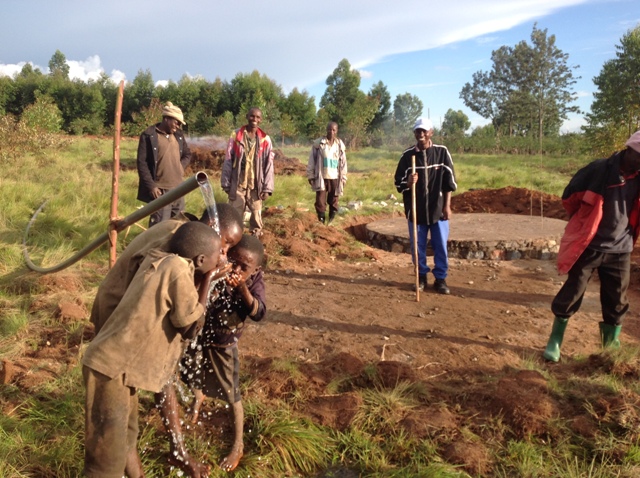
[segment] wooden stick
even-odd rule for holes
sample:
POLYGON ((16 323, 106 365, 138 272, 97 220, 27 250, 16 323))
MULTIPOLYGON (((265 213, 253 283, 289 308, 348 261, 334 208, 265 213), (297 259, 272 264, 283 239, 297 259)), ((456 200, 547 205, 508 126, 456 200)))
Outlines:
MULTIPOLYGON (((413 248, 415 280, 416 302, 420 302, 419 277, 419 265, 418 261, 417 238, 417 223, 416 200, 416 183, 412 183, 411 189, 412 197, 412 208, 413 248)), ((412 155, 412 175, 416 174, 415 155, 412 155)))
POLYGON ((115 112, 114 137, 113 163, 112 178, 112 190, 110 215, 109 236, 110 247, 109 260, 109 268, 113 267, 116 261, 116 256, 117 236, 118 232, 115 227, 115 223, 118 219, 117 215, 118 205, 119 176, 120 162, 120 146, 121 124, 121 115, 123 99, 124 80, 121 80, 119 87, 117 101, 115 112))

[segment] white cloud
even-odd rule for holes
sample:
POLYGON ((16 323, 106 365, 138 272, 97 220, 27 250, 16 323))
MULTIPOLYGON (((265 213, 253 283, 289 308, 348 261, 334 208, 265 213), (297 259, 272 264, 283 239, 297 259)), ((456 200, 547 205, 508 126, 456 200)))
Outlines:
POLYGON ((573 114, 575 115, 569 115, 568 119, 564 121, 564 122, 559 131, 564 134, 565 133, 581 132, 581 127, 587 124, 586 120, 584 116, 573 114))
POLYGON ((104 69, 101 65, 101 61, 99 55, 92 55, 84 61, 67 60, 66 62, 69 67, 69 75, 70 79, 78 79, 86 82, 90 80, 98 80, 104 72, 104 69))
POLYGON ((581 90, 583 91, 576 91, 575 93, 575 97, 577 98, 581 98, 588 97, 592 96, 592 92, 581 90))
POLYGON ((111 71, 110 78, 114 83, 119 84, 122 80, 126 81, 126 77, 125 73, 119 70, 115 69, 111 71))
POLYGON ((23 62, 25 61, 14 64, 0 64, 0 76, 5 76, 14 77, 14 75, 18 74, 27 63, 30 63, 34 69, 39 68, 30 62, 23 62))
POLYGON ((486 44, 491 43, 497 40, 499 38, 495 36, 483 36, 475 39, 476 43, 481 44, 486 44))
POLYGON ((361 78, 366 79, 372 78, 373 76, 373 72, 367 70, 361 69, 357 70, 360 74, 361 78))
MULTIPOLYGON (((69 67, 69 79, 77 79, 86 82, 90 80, 98 80, 104 72, 99 55, 93 55, 83 61, 67 60, 66 63, 69 67)), ((50 71, 49 68, 40 67, 31 62, 20 62, 16 64, 0 64, 0 76, 8 76, 12 77, 20 72, 27 63, 30 63, 34 69, 38 69, 48 75, 50 71)), ((110 78, 114 83, 118 84, 121 80, 126 79, 126 75, 122 71, 114 69, 111 73, 110 78)))

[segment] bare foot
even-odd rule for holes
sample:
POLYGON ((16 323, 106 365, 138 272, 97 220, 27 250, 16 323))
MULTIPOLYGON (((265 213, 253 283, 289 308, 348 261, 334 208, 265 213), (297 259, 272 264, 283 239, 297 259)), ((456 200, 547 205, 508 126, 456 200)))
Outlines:
POLYGON ((179 468, 191 478, 207 478, 211 469, 210 465, 205 463, 201 463, 187 455, 187 457, 170 455, 167 462, 172 466, 179 468))
POLYGON ((195 425, 198 421, 199 415, 199 411, 205 399, 204 393, 199 389, 193 389, 194 397, 192 405, 191 423, 195 425))
POLYGON ((243 450, 240 448, 233 447, 229 455, 223 459, 220 463, 220 468, 228 472, 232 471, 238 466, 239 462, 243 455, 243 450))

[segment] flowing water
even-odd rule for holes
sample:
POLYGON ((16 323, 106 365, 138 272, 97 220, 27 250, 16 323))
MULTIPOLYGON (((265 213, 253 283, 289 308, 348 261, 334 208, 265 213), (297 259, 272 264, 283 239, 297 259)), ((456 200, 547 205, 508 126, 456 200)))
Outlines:
POLYGON ((207 176, 207 179, 203 181, 198 182, 204 201, 207 210, 211 221, 211 225, 216 232, 220 235, 220 229, 219 218, 215 199, 212 186, 207 176))

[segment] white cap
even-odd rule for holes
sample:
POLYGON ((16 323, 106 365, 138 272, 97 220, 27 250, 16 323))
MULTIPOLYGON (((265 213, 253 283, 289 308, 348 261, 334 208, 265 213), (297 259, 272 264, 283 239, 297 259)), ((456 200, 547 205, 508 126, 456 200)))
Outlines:
POLYGON ((628 139, 628 140, 625 145, 639 153, 640 153, 640 130, 636 132, 628 139))
POLYGON ((433 129, 433 125, 431 120, 427 118, 418 118, 415 123, 413 127, 413 131, 417 130, 418 129, 422 129, 426 131, 432 130, 433 129))

